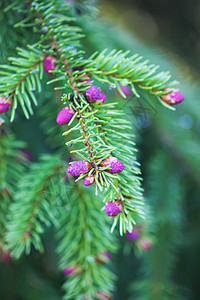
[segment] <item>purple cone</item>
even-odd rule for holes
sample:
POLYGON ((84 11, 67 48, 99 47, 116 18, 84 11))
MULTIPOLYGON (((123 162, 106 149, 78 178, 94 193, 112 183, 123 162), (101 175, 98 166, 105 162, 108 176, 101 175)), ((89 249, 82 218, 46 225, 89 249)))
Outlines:
POLYGON ((94 175, 91 174, 91 175, 85 177, 84 181, 84 185, 87 186, 89 186, 93 184, 95 180, 94 175))
POLYGON ((70 175, 75 176, 76 176, 76 177, 84 174, 88 172, 92 167, 90 163, 84 160, 80 160, 82 161, 77 161, 72 164, 69 166, 67 171, 70 175))
POLYGON ((119 173, 123 171, 124 169, 124 164, 119 160, 115 157, 108 157, 101 162, 101 166, 105 167, 109 166, 110 168, 106 171, 110 171, 109 172, 114 174, 115 173, 119 173))
POLYGON ((132 91, 130 87, 129 86, 129 85, 124 86, 122 85, 121 84, 120 88, 124 94, 128 97, 130 97, 132 95, 132 91))
POLYGON ((106 95, 104 93, 100 92, 100 94, 98 102, 101 102, 102 105, 106 100, 106 95))
POLYGON ((64 108, 58 113, 56 121, 59 125, 68 124, 74 115, 75 113, 74 109, 70 109, 68 106, 64 108))
POLYGON ((96 86, 92 85, 91 87, 90 85, 90 88, 86 90, 86 97, 89 102, 93 103, 98 101, 101 93, 99 88, 96 86))
POLYGON ((122 210, 122 204, 120 202, 116 201, 115 202, 109 201, 110 202, 106 202, 105 209, 105 213, 109 216, 115 216, 119 214, 122 210))
POLYGON ((139 239, 140 235, 139 230, 136 228, 134 228, 132 232, 127 231, 126 234, 127 239, 133 241, 135 241, 139 239))
POLYGON ((170 105, 175 105, 182 102, 184 100, 184 96, 183 95, 180 91, 181 90, 177 89, 166 88, 165 91, 168 91, 173 90, 173 91, 165 95, 161 96, 161 99, 165 102, 170 105))
POLYGON ((9 110, 11 108, 13 100, 12 102, 12 99, 9 99, 6 103, 6 99, 7 101, 8 97, 0 97, 0 114, 5 112, 9 110))
POLYGON ((47 74, 52 75, 54 75, 49 71, 53 71, 55 69, 56 65, 55 62, 56 64, 57 59, 55 57, 51 56, 47 56, 44 60, 43 62, 44 70, 47 74))

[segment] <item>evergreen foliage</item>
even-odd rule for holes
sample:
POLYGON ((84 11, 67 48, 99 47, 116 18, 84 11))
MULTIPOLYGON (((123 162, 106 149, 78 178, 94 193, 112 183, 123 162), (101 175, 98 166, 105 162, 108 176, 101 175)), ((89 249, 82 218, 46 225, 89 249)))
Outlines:
POLYGON ((0 192, 1 190, 0 197, 0 248, 5 248, 5 226, 7 219, 7 213, 9 205, 13 198, 13 194, 16 187, 16 183, 22 175, 25 170, 25 165, 24 167, 25 160, 22 151, 25 145, 23 142, 16 140, 14 135, 7 131, 0 130, 0 140, 1 144, 0 153, 1 168, 0 177, 0 192))
POLYGON ((67 268, 77 268, 74 273, 65 283, 63 287, 66 293, 63 299, 81 299, 85 297, 87 299, 94 299, 100 291, 109 294, 113 289, 113 282, 115 277, 110 270, 107 269, 106 262, 109 260, 105 257, 106 253, 110 253, 116 251, 115 240, 109 229, 108 221, 104 214, 100 209, 101 206, 98 198, 91 196, 79 186, 70 198, 61 215, 57 236, 59 243, 57 249, 60 260, 59 266, 61 271, 67 268))
POLYGON ((18 49, 20 58, 9 57, 12 65, 1 65, 1 69, 0 73, 1 75, 0 90, 5 96, 9 95, 9 99, 13 99, 13 103, 11 115, 11 121, 13 121, 15 116, 15 111, 19 103, 27 119, 29 118, 29 114, 33 115, 32 103, 37 106, 37 101, 33 91, 37 90, 37 91, 41 92, 41 85, 40 81, 43 76, 43 68, 41 64, 43 57, 41 56, 42 52, 30 47, 27 51, 23 49, 18 49))
POLYGON ((10 207, 10 213, 7 228, 6 240, 9 248, 12 249, 12 253, 17 259, 24 253, 29 254, 31 250, 31 243, 38 250, 42 252, 43 248, 40 236, 44 231, 45 226, 50 226, 51 222, 55 223, 58 217, 58 210, 56 209, 57 199, 55 192, 55 186, 60 183, 58 176, 60 177, 60 172, 64 172, 62 162, 60 157, 55 156, 45 156, 40 163, 33 163, 31 166, 30 171, 19 181, 18 190, 15 194, 15 200, 10 207))

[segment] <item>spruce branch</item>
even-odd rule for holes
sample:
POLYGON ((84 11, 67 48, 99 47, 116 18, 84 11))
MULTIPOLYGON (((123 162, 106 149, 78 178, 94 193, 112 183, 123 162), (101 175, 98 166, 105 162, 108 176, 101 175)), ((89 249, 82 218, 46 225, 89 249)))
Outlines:
MULTIPOLYGON (((105 132, 104 131, 102 120, 106 120, 103 116, 105 112, 103 104, 99 110, 103 112, 99 118, 96 114, 98 109, 95 110, 93 106, 88 104, 87 101, 82 94, 82 90, 87 84, 78 82, 74 79, 78 76, 74 75, 73 69, 70 65, 64 53, 60 55, 63 62, 64 70, 66 71, 65 75, 68 79, 69 84, 74 94, 69 94, 65 97, 63 99, 67 98, 71 100, 71 106, 76 112, 75 117, 79 120, 79 125, 74 126, 74 127, 63 134, 66 135, 80 129, 81 137, 71 140, 66 143, 68 145, 83 143, 87 146, 83 149, 78 149, 71 152, 79 154, 83 158, 89 161, 93 167, 90 173, 95 172, 95 181, 98 187, 102 190, 102 185, 106 185, 107 187, 112 186, 110 194, 106 199, 111 201, 116 198, 124 203, 126 198, 127 205, 124 209, 124 213, 120 218, 120 234, 126 233, 127 228, 130 232, 135 222, 131 215, 131 211, 143 216, 141 187, 140 186, 140 178, 136 179, 139 172, 137 167, 133 168, 136 175, 134 182, 133 194, 127 192, 129 188, 128 184, 119 186, 118 183, 117 177, 103 171, 103 167, 99 166, 103 159, 113 154, 118 145, 114 147, 105 142, 104 136, 110 132, 110 137, 106 138, 110 141, 118 136, 118 143, 122 137, 131 145, 130 137, 128 134, 120 133, 121 128, 125 129, 129 128, 125 120, 121 122, 120 126, 117 124, 119 120, 115 120, 116 124, 113 121, 110 129, 108 125, 105 132), (134 199, 131 204, 129 199, 134 195, 134 199), (124 194, 120 192, 124 189, 124 194)), ((125 151, 122 161, 127 159, 127 148, 129 153, 133 154, 132 150, 128 146, 124 147, 125 151)), ((107 119, 113 119, 113 116, 122 114, 119 112, 114 112, 109 115, 109 111, 105 110, 108 115, 107 119)), ((131 180, 130 175, 128 175, 124 181, 131 180)), ((118 217, 116 217, 114 223, 113 230, 116 225, 118 217)), ((79 74, 78 79, 82 77, 86 73, 79 74)), ((110 112, 114 107, 110 106, 110 112)), ((77 74, 76 69, 74 74, 77 74)), ((108 121, 103 121, 108 124, 108 121)), ((130 160, 127 165, 130 165, 130 160)), ((132 170, 130 169, 130 174, 132 170)))
POLYGON ((1 96, 9 97, 7 100, 12 99, 13 101, 11 116, 11 121, 13 121, 15 116, 15 112, 19 102, 26 118, 29 118, 29 114, 33 115, 32 102, 37 106, 37 101, 33 92, 34 91, 41 92, 41 81, 43 77, 43 69, 42 62, 44 58, 41 51, 29 45, 27 50, 18 48, 18 53, 21 58, 10 57, 9 59, 13 65, 0 65, 0 75, 2 75, 0 78, 0 92, 1 96))
POLYGON ((56 185, 58 185, 58 179, 62 173, 63 165, 59 156, 47 156, 42 157, 41 162, 32 164, 30 170, 20 181, 18 187, 18 191, 15 195, 15 201, 11 204, 9 219, 7 225, 7 232, 6 239, 8 246, 11 250, 14 257, 18 258, 24 253, 29 254, 31 250, 31 244, 39 251, 43 251, 43 248, 40 235, 44 232, 44 227, 55 223, 57 219, 57 214, 58 212, 54 206, 56 200, 53 191, 56 185))
POLYGON ((0 130, 0 160, 1 164, 0 171, 0 248, 5 247, 5 229, 6 223, 8 216, 8 210, 13 198, 14 193, 16 189, 16 186, 24 171, 25 171, 24 160, 22 150, 26 144, 22 142, 17 140, 16 140, 13 134, 7 134, 0 130))
MULTIPOLYGON (((85 111, 83 107, 81 116, 85 118, 87 131, 86 130, 81 123, 82 119, 72 128, 64 133, 65 136, 74 131, 80 130, 81 138, 70 140, 66 143, 68 145, 79 144, 79 148, 70 152, 80 155, 84 159, 90 162, 93 168, 90 170, 89 174, 94 174, 96 186, 100 191, 105 190, 105 197, 104 201, 111 201, 115 200, 120 201, 123 205, 123 212, 114 218, 113 230, 119 220, 121 236, 127 230, 131 231, 134 224, 135 224, 134 215, 139 215, 140 217, 144 217, 143 201, 139 165, 134 156, 135 149, 133 148, 132 135, 124 132, 131 128, 129 122, 122 119, 122 113, 116 110, 114 104, 108 104, 100 105, 96 104, 92 114, 87 106, 85 111), (125 164, 125 170, 119 174, 111 174, 106 170, 108 169, 101 166, 102 161, 109 156, 113 156, 118 158, 125 164), (89 135, 89 144, 87 139, 89 135), (87 146, 83 148, 82 144, 87 146)), ((85 106, 85 101, 81 103, 82 97, 80 98, 79 105, 85 106)), ((81 175, 78 179, 82 178, 87 175, 81 175)), ((73 106, 75 110, 77 108, 73 106)))
MULTIPOLYGON (((169 72, 163 72, 156 74, 157 66, 152 65, 148 66, 146 61, 141 62, 142 57, 135 55, 128 57, 129 51, 125 52, 114 50, 109 53, 105 50, 99 54, 95 53, 88 59, 83 58, 84 51, 77 51, 80 46, 79 39, 83 36, 79 27, 70 25, 68 23, 76 20, 64 14, 69 13, 67 6, 63 1, 52 1, 45 5, 42 0, 36 3, 30 0, 25 2, 27 7, 21 2, 16 1, 15 9, 31 12, 28 17, 14 26, 33 26, 27 22, 32 21, 35 26, 35 30, 40 36, 40 40, 36 43, 34 47, 39 47, 47 53, 54 53, 60 57, 61 69, 65 71, 63 61, 64 56, 70 66, 70 70, 76 67, 83 67, 84 71, 77 73, 73 79, 74 82, 84 73, 90 74, 100 81, 105 81, 116 86, 122 95, 125 96, 120 88, 120 83, 127 82, 131 87, 134 94, 139 97, 138 89, 143 91, 143 94, 150 102, 152 94, 162 104, 169 108, 173 108, 160 99, 160 96, 167 94, 166 88, 170 88, 174 83, 169 82, 170 76, 169 72)), ((26 116, 28 119, 29 114, 33 113, 29 99, 22 86, 22 95, 19 93, 21 92, 18 88, 24 78, 21 78, 16 86, 3 86, 4 97, 14 95, 14 102, 11 119, 13 121, 17 102, 19 101, 26 116), (27 104, 28 112, 24 103, 27 104), (15 96, 15 90, 17 95, 19 96, 15 96)), ((68 72, 64 75, 56 76, 56 81, 64 81, 68 72)), ((34 77, 32 74, 32 83, 33 87, 31 89, 31 80, 28 81, 29 86, 29 90, 35 89, 34 77)), ((79 81, 78 86, 82 91, 87 87, 79 81)), ((36 102, 35 96, 31 93, 30 97, 36 102)), ((36 76, 37 83, 39 84, 39 78, 36 76)), ((59 87, 65 89, 67 85, 59 87)), ((12 71, 19 71, 12 68, 12 71)), ((72 87, 70 82, 68 87, 72 87)), ((32 67, 27 73, 32 70, 32 67)), ((37 90, 40 90, 39 85, 37 90)), ((13 74, 6 74, 9 76, 13 74)))
POLYGON ((70 201, 66 208, 62 210, 62 212, 59 225, 57 229, 57 238, 59 242, 57 249, 59 256, 59 267, 66 275, 66 281, 63 286, 65 293, 63 299, 80 299, 84 298, 89 300, 96 299, 99 291, 109 295, 113 289, 113 285, 115 277, 108 268, 106 261, 108 261, 104 255, 108 252, 113 253, 116 249, 115 238, 110 232, 109 225, 105 216, 101 211, 99 200, 91 194, 89 194, 78 185, 70 199, 70 201))
MULTIPOLYGON (((117 134, 120 138, 124 138, 128 140, 127 144, 131 145, 130 136, 119 132, 121 128, 125 129, 129 128, 124 120, 124 124, 119 126, 117 125, 118 119, 115 125, 113 121, 110 129, 108 125, 105 132, 104 131, 102 122, 105 111, 103 111, 104 106, 100 105, 103 112, 100 119, 95 113, 98 112, 98 109, 95 110, 93 106, 88 104, 82 93, 83 89, 88 85, 75 80, 76 76, 79 81, 85 73, 77 75, 77 71, 74 72, 65 54, 61 50, 58 53, 63 64, 63 68, 65 71, 65 77, 68 78, 68 82, 74 94, 68 94, 67 97, 72 101, 71 106, 76 112, 75 117, 79 120, 79 124, 63 134, 66 135, 74 131, 80 130, 81 136, 75 140, 73 139, 66 143, 68 145, 85 142, 86 148, 73 151, 80 155, 83 158, 89 161, 93 167, 90 173, 95 172, 95 181, 98 187, 102 190, 102 185, 106 185, 107 187, 112 186, 111 192, 109 197, 111 202, 115 198, 124 203, 126 197, 127 207, 124 206, 124 212, 120 219, 120 234, 126 233, 127 228, 130 232, 135 221, 131 215, 133 211, 143 217, 143 211, 140 207, 142 204, 142 197, 140 183, 140 179, 134 180, 135 184, 134 193, 134 199, 131 204, 129 199, 133 197, 128 190, 129 189, 128 185, 119 187, 117 177, 103 171, 103 168, 99 165, 105 158, 114 153, 114 149, 116 149, 117 145, 114 147, 105 142, 104 136, 110 132, 109 142, 113 137, 111 136, 118 130, 117 134), (121 189, 125 190, 125 194, 121 193, 121 189), (129 196, 125 196, 128 192, 129 196)), ((113 118, 113 115, 120 115, 120 112, 114 112, 109 115, 108 109, 106 110, 109 119, 113 118)), ((135 167, 134 169, 136 176, 140 173, 135 167)), ((116 225, 118 217, 116 217, 114 223, 113 230, 116 225)), ((127 156, 126 150, 124 154, 123 161, 127 156)), ((129 154, 133 154, 132 150, 128 149, 129 154)), ((58 50, 58 45, 55 43, 55 49, 58 50)), ((130 174, 128 178, 130 182, 130 174)), ((131 164, 129 161, 127 165, 131 164)), ((113 110, 113 107, 109 108, 113 110)), ((107 123, 109 122, 103 121, 107 123)))
POLYGON ((178 83, 176 81, 170 82, 171 74, 168 72, 164 72, 156 73, 159 66, 155 65, 148 65, 149 61, 147 60, 143 60, 143 57, 138 54, 133 55, 129 57, 130 51, 123 52, 122 50, 115 50, 109 51, 106 49, 99 53, 97 52, 91 55, 85 62, 84 67, 88 74, 90 74, 99 81, 103 81, 115 86, 123 97, 126 98, 126 96, 120 88, 120 84, 125 84, 130 85, 133 93, 136 97, 141 97, 141 90, 146 94, 153 95, 159 102, 170 109, 174 109, 162 101, 161 102, 160 96, 165 95, 166 93, 165 89, 173 86, 178 83))
MULTIPOLYGON (((75 113, 69 125, 77 118, 78 124, 68 130, 64 135, 72 134, 72 139, 66 143, 68 146, 76 144, 78 148, 72 151, 77 154, 85 160, 89 162, 92 166, 89 174, 94 176, 97 189, 108 191, 105 197, 105 201, 119 201, 123 207, 123 212, 114 218, 113 229, 119 218, 120 230, 121 235, 128 229, 130 232, 135 222, 133 215, 138 214, 143 217, 142 200, 138 163, 133 164, 131 161, 133 154, 132 143, 132 136, 122 131, 129 129, 126 121, 120 118, 114 120, 115 116, 120 116, 122 112, 114 110, 112 106, 108 106, 111 111, 109 112, 106 106, 101 103, 96 105, 89 103, 85 96, 85 92, 88 88, 90 84, 82 79, 86 74, 91 76, 100 81, 104 81, 110 84, 115 84, 120 92, 120 84, 125 82, 131 86, 133 91, 137 97, 139 96, 137 89, 141 90, 143 94, 147 93, 147 99, 152 95, 158 99, 169 92, 165 90, 173 83, 169 83, 170 76, 168 72, 156 74, 157 66, 152 65, 148 66, 147 61, 141 62, 142 58, 138 55, 128 56, 129 51, 126 52, 114 50, 110 52, 106 50, 100 53, 95 53, 87 59, 83 58, 83 51, 76 51, 79 46, 79 40, 82 36, 80 28, 67 24, 73 20, 62 13, 67 11, 65 4, 59 7, 61 1, 53 1, 45 5, 42 1, 36 4, 31 1, 27 1, 28 6, 32 15, 15 26, 25 26, 26 23, 33 19, 35 23, 35 30, 41 34, 40 39, 36 45, 49 54, 55 55, 57 59, 57 66, 53 73, 56 78, 50 81, 52 83, 65 82, 64 86, 58 87, 71 90, 62 99, 64 103, 69 102, 69 109, 73 109, 75 113), (126 165, 126 170, 120 175, 112 174, 108 171, 108 167, 103 166, 102 162, 109 157, 116 154, 126 165), (108 119, 103 118, 105 113, 108 119), (44 26, 46 34, 43 34, 44 26), (75 135, 79 130, 79 136, 75 135), (122 124, 118 125, 119 119, 122 124)), ((160 100, 163 105, 171 107, 160 100)), ((81 175, 78 180, 86 175, 81 175)))
POLYGON ((8 53, 14 55, 16 50, 16 45, 21 46, 30 41, 32 36, 30 36, 28 30, 25 28, 20 28, 16 29, 13 25, 18 22, 22 15, 20 16, 16 13, 14 14, 9 8, 16 6, 17 2, 12 0, 8 0, 6 1, 1 1, 0 6, 0 26, 1 30, 0 39, 1 48, 0 55, 0 59, 1 63, 7 61, 8 53))
MULTIPOLYGON (((72 93, 68 94, 68 98, 72 97, 72 102, 71 106, 75 109, 76 113, 73 119, 76 117, 79 121, 79 129, 81 128, 85 142, 86 147, 87 147, 90 159, 90 161, 96 170, 96 162, 94 158, 94 154, 91 140, 90 140, 85 118, 83 113, 88 107, 89 109, 89 105, 82 95, 80 90, 80 83, 75 80, 76 79, 76 75, 74 75, 73 69, 69 62, 69 58, 65 51, 62 51, 62 48, 59 48, 59 46, 57 42, 55 42, 54 45, 56 51, 62 63, 62 67, 65 71, 65 76, 68 80, 69 85, 72 89, 72 93), (82 106, 80 106, 80 103, 79 98, 81 98, 82 102, 82 106)), ((82 78, 81 74, 79 74, 78 78, 82 78)), ((76 130, 78 130, 78 128, 76 125, 76 130)), ((91 106, 89 110, 92 110, 91 106)), ((82 85, 85 86, 84 82, 82 85)), ((75 73, 77 73, 76 70, 75 73)))

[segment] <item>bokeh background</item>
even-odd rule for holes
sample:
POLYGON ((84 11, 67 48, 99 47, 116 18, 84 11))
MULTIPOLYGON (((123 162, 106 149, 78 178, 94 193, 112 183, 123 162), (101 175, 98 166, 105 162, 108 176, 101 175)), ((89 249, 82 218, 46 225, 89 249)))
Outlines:
MULTIPOLYGON (((199 139, 200 131, 200 92, 199 88, 200 82, 199 74, 200 60, 200 3, 196 0, 112 0, 102 0, 98 2, 99 10, 98 16, 93 20, 86 20, 82 16, 81 8, 73 10, 86 34, 84 45, 89 52, 106 48, 130 49, 132 53, 140 53, 144 58, 148 58, 151 63, 159 64, 161 70, 170 70, 173 78, 180 82, 178 86, 185 96, 185 101, 177 107, 176 112, 172 112, 158 106, 153 107, 142 99, 138 100, 132 97, 120 102, 125 109, 126 113, 132 116, 133 124, 139 150, 138 158, 141 164, 144 181, 145 196, 149 209, 149 217, 144 226, 147 235, 153 242, 152 250, 144 253, 139 251, 134 243, 122 238, 118 254, 113 257, 113 270, 118 277, 114 299, 119 300, 133 299, 140 300, 185 299, 200 300, 200 260, 199 256, 200 246, 200 147, 199 139)), ((54 245, 51 240, 51 232, 44 239, 45 245, 48 250, 44 256, 33 251, 30 257, 25 257, 17 262, 11 262, 9 258, 3 258, 0 267, 0 299, 5 300, 56 300, 61 298, 60 289, 63 279, 62 274, 56 271, 56 258, 53 253, 54 245)), ((48 152, 49 148, 44 142, 44 136, 38 124, 42 117, 37 113, 28 125, 26 119, 15 125, 13 129, 17 136, 26 141, 31 149, 33 160, 37 158, 39 152, 48 152)), ((1 39, 1 50, 4 51, 5 43, 1 39)), ((117 97, 112 89, 110 97, 117 97)), ((15 49, 11 47, 10 52, 15 53, 15 49)), ((13 26, 11 17, 9 26, 13 26)), ((3 15, 1 10, 0 16, 2 21, 3 15)), ((21 44, 24 38, 21 34, 21 44)))
MULTIPOLYGON (((127 43, 133 51, 141 53, 145 58, 149 58, 152 63, 159 63, 162 69, 169 69, 172 73, 174 78, 180 81, 179 85, 185 96, 185 102, 177 108, 175 113, 162 110, 156 112, 145 108, 145 113, 139 113, 136 119, 138 129, 143 138, 138 139, 140 150, 140 160, 142 164, 145 191, 147 198, 154 212, 154 225, 153 230, 157 240, 148 258, 142 262, 136 258, 132 265, 132 272, 127 275, 128 279, 132 276, 134 292, 131 299, 166 299, 164 295, 161 290, 165 289, 169 291, 167 299, 200 299, 199 276, 199 259, 200 239, 199 235, 200 217, 199 210, 200 206, 199 191, 200 174, 199 145, 200 122, 199 117, 199 67, 200 37, 200 2, 193 0, 176 1, 170 0, 126 0, 124 1, 102 1, 102 5, 106 18, 112 21, 112 26, 121 34, 121 28, 125 29, 127 43), (138 276, 133 274, 137 268, 138 263, 138 276)), ((123 293, 123 285, 126 280, 122 277, 120 290, 122 294, 118 299, 126 299, 127 295, 123 293)))

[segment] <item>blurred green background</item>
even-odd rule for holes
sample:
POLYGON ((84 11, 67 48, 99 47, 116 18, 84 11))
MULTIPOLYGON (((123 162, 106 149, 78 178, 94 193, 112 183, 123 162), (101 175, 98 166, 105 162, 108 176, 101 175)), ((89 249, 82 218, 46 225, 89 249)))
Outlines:
MULTIPOLYGON (((154 225, 152 229, 156 238, 156 242, 149 256, 141 262, 137 257, 133 262, 131 275, 124 266, 124 273, 120 272, 119 287, 121 295, 117 299, 174 299, 200 299, 200 261, 199 257, 200 243, 199 229, 200 225, 200 199, 199 195, 200 177, 200 162, 199 158, 200 148, 199 138, 200 130, 199 64, 200 42, 200 2, 196 0, 175 1, 171 0, 126 0, 124 1, 102 1, 102 11, 101 15, 111 20, 113 29, 118 33, 115 37, 116 45, 138 52, 153 63, 160 64, 161 68, 172 72, 173 78, 180 82, 179 86, 185 97, 185 102, 178 106, 175 113, 156 108, 156 112, 144 105, 143 112, 138 114, 136 106, 137 117, 135 121, 140 135, 138 141, 140 150, 139 159, 142 165, 144 181, 145 194, 152 208, 154 225), (128 285, 126 279, 132 277, 133 294, 124 293, 124 285, 128 285), (124 275, 127 270, 127 277, 124 275)), ((125 266, 129 264, 130 260, 126 260, 125 266)), ((121 269, 124 263, 120 263, 120 271, 121 269)))

